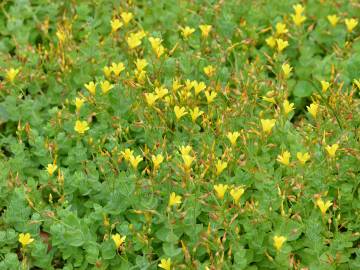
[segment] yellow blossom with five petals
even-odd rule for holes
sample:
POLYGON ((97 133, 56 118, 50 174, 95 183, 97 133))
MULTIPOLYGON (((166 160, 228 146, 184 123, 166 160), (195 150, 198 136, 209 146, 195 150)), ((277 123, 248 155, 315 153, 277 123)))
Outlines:
POLYGON ((209 104, 213 102, 217 96, 217 93, 214 91, 205 91, 205 95, 207 100, 208 105, 209 104))
POLYGON ((319 106, 319 104, 315 102, 313 103, 308 106, 307 107, 308 112, 315 118, 316 118, 318 112, 319 106))
POLYGON ((270 133, 273 128, 274 127, 276 123, 276 119, 261 119, 262 129, 264 133, 270 133))
POLYGON ((336 151, 338 150, 339 146, 338 144, 335 144, 331 145, 326 145, 326 147, 325 148, 329 156, 329 157, 334 158, 336 155, 336 151))
POLYGON ((287 151, 282 152, 282 154, 278 155, 277 160, 280 163, 287 166, 290 164, 290 160, 291 156, 290 152, 286 150, 287 151))
POLYGON ((213 76, 214 75, 216 70, 212 65, 207 65, 209 66, 205 66, 203 69, 204 72, 206 76, 210 77, 209 78, 213 76))
POLYGON ((229 140, 232 146, 235 146, 236 144, 236 142, 238 138, 240 135, 240 133, 236 131, 237 132, 229 132, 227 133, 227 137, 229 140))
POLYGON ((160 264, 158 264, 159 267, 165 270, 171 270, 171 259, 169 258, 167 259, 161 259, 160 264))
POLYGON ((288 63, 284 63, 282 66, 282 70, 285 78, 289 78, 291 74, 292 69, 293 71, 293 67, 291 67, 288 63))
POLYGON ((115 244, 117 250, 118 249, 119 249, 124 242, 125 242, 126 236, 121 236, 120 234, 116 233, 116 234, 111 236, 111 237, 115 244))
POLYGON ((298 151, 296 155, 297 157, 297 158, 302 165, 306 165, 305 164, 310 158, 310 157, 309 153, 305 152, 306 153, 299 152, 298 151))
POLYGON ((152 155, 152 161, 154 165, 154 169, 157 170, 162 162, 163 162, 164 158, 162 154, 158 154, 155 156, 156 155, 152 155))
POLYGON ((91 95, 95 95, 96 93, 96 84, 92 81, 91 80, 88 84, 84 84, 84 87, 89 91, 91 95))
POLYGON ((240 187, 235 187, 237 188, 232 188, 230 191, 230 195, 231 195, 233 199, 235 204, 237 204, 239 201, 242 195, 244 194, 245 190, 244 188, 240 187))
POLYGON ((349 18, 351 19, 345 19, 345 24, 347 28, 347 30, 349 33, 353 32, 353 30, 358 24, 358 20, 353 18, 349 18))
POLYGON ((129 161, 133 168, 136 169, 137 169, 138 165, 143 159, 140 155, 137 155, 136 157, 133 155, 132 154, 129 158, 129 161))
POLYGON ((18 240, 21 244, 23 248, 24 247, 28 245, 34 241, 34 240, 35 239, 31 238, 31 234, 29 233, 23 234, 25 233, 20 233, 18 239, 18 240))
POLYGON ((323 80, 320 82, 322 87, 322 92, 326 92, 330 86, 330 83, 326 81, 323 80))
POLYGON ((199 25, 200 31, 201 29, 202 36, 203 38, 207 38, 208 37, 210 32, 212 28, 212 26, 210 25, 199 25))
POLYGON ((51 176, 52 176, 57 169, 59 167, 55 164, 48 164, 46 169, 50 177, 51 176))
POLYGON ((80 134, 84 134, 88 129, 89 131, 89 127, 87 122, 85 121, 81 121, 77 120, 75 124, 74 130, 80 134))
POLYGON ((195 29, 188 26, 184 27, 179 28, 181 29, 181 34, 185 40, 186 39, 189 37, 189 36, 195 32, 195 29))
POLYGON ((119 76, 122 71, 125 70, 125 67, 123 63, 121 62, 117 63, 116 65, 116 63, 112 63, 111 70, 114 74, 115 76, 119 76))
POLYGON ((181 107, 181 109, 179 106, 175 106, 174 109, 175 115, 177 120, 180 120, 180 118, 187 114, 185 107, 181 107))
POLYGON ((223 199, 226 192, 228 188, 228 185, 218 184, 219 185, 214 185, 214 188, 216 195, 219 199, 223 199))
POLYGON ((114 19, 112 20, 111 21, 111 26, 113 34, 115 32, 123 26, 123 23, 118 19, 114 19))
POLYGON ((287 100, 286 99, 283 103, 283 107, 285 115, 287 115, 294 110, 294 103, 291 103, 287 100))
POLYGON ((284 39, 278 38, 280 39, 276 39, 276 43, 278 52, 282 52, 285 48, 289 46, 289 45, 288 41, 282 40, 284 39))
POLYGON ((129 12, 122 12, 120 15, 126 26, 133 18, 133 13, 129 12))
POLYGON ((181 202, 182 197, 180 195, 176 195, 176 193, 174 192, 172 192, 169 197, 169 199, 168 206, 171 207, 174 205, 181 204, 182 200, 181 202))
POLYGON ((191 108, 190 111, 190 115, 192 119, 193 122, 195 122, 197 118, 203 114, 204 112, 198 109, 200 108, 196 107, 192 110, 191 108))
POLYGON ((114 87, 109 81, 105 80, 105 81, 100 82, 100 86, 103 93, 105 94, 107 93, 114 87))
POLYGON ((8 82, 12 83, 14 81, 20 70, 18 69, 11 68, 7 70, 6 71, 5 77, 8 82))
POLYGON ((340 18, 335 14, 333 15, 328 15, 327 18, 331 25, 334 27, 336 26, 340 18))
POLYGON ((277 251, 280 251, 283 245, 286 241, 287 240, 286 237, 282 236, 275 235, 273 238, 273 244, 277 251))
POLYGON ((223 161, 220 159, 218 159, 215 168, 216 166, 216 175, 220 175, 227 167, 228 163, 224 161, 223 161))
POLYGON ((329 200, 325 202, 320 198, 316 200, 316 204, 319 208, 323 216, 324 215, 325 215, 327 211, 330 207, 332 204, 330 200, 329 202, 329 200))

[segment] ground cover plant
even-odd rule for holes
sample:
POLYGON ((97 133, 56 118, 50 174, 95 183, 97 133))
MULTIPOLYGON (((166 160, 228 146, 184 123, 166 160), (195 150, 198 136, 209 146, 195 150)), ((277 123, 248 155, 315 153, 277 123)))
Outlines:
POLYGON ((312 269, 360 269, 360 146, 360 47, 359 2, 355 0, 317 0, 301 1, 269 0, 160 0, 146 1, 84 0, 74 1, 36 0, 3 0, 0 4, 0 269, 212 269, 312 269))

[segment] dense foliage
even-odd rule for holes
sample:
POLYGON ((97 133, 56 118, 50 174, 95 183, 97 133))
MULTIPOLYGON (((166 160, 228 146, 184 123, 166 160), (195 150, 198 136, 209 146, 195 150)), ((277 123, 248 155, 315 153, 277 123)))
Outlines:
POLYGON ((358 0, 310 0, 306 1, 264 0, 154 0, 150 1, 90 0, 1 0, 0 9, 0 269, 208 269, 312 269, 360 269, 360 129, 360 29, 359 21, 360 7, 358 0))

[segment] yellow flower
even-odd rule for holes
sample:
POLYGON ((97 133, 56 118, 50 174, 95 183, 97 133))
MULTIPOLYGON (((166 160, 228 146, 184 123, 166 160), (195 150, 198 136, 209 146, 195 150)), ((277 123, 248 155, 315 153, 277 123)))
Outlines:
POLYGON ((18 240, 22 245, 22 247, 24 247, 28 245, 34 241, 33 237, 32 239, 30 233, 25 233, 27 234, 21 233, 20 232, 18 240))
POLYGON ((276 39, 272 36, 271 36, 267 38, 266 39, 265 41, 270 48, 274 48, 276 44, 276 39))
POLYGON ((283 103, 283 107, 285 115, 286 115, 293 111, 294 109, 294 103, 289 103, 288 99, 287 101, 286 99, 283 103))
POLYGON ((195 106, 194 110, 191 110, 190 108, 190 114, 193 122, 195 122, 197 118, 203 114, 204 112, 198 109, 200 108, 196 107, 195 106))
POLYGON ((302 14, 304 12, 305 8, 300 4, 295 4, 297 5, 293 5, 293 8, 295 12, 295 14, 302 14))
POLYGON ((76 110, 79 112, 85 101, 85 99, 76 97, 75 102, 76 110))
POLYGON ((191 167, 192 163, 195 159, 195 158, 187 154, 182 154, 182 158, 184 162, 184 165, 185 169, 189 170, 191 167))
POLYGON ((177 196, 175 192, 172 192, 169 197, 169 199, 168 206, 171 207, 174 205, 179 204, 181 204, 181 201, 182 197, 178 195, 177 196))
POLYGON ((117 233, 117 234, 111 236, 111 237, 114 242, 117 249, 119 249, 124 242, 125 242, 126 236, 122 236, 121 238, 121 235, 117 233))
POLYGON ((132 19, 133 17, 133 14, 130 12, 122 12, 120 15, 126 26, 132 19))
POLYGON ((145 59, 137 59, 135 62, 136 67, 138 71, 143 71, 148 64, 147 60, 145 59))
POLYGON ((306 152, 305 153, 297 152, 297 156, 296 154, 298 160, 299 160, 302 165, 306 165, 304 164, 310 159, 310 155, 306 152))
POLYGON ((329 208, 332 204, 329 200, 325 202, 320 198, 318 200, 317 198, 316 204, 319 208, 323 216, 324 214, 325 216, 325 214, 329 208))
POLYGON ((105 81, 100 82, 100 86, 103 93, 106 94, 108 92, 114 87, 109 81, 105 80, 105 81))
POLYGON ((6 73, 5 77, 7 81, 12 82, 14 81, 16 77, 20 70, 18 69, 11 68, 7 70, 6 69, 6 73))
POLYGON ((188 154, 192 151, 192 147, 188 145, 186 146, 181 146, 180 145, 179 150, 182 155, 190 155, 188 154))
POLYGON ((345 23, 347 28, 347 31, 351 33, 356 26, 357 26, 358 22, 358 20, 356 19, 350 18, 352 19, 345 19, 345 23))
POLYGON ((64 30, 60 29, 58 29, 56 33, 57 38, 59 39, 60 43, 64 43, 66 39, 66 32, 64 30))
POLYGON ((149 39, 148 39, 153 49, 155 49, 159 47, 161 45, 162 41, 160 38, 149 37, 149 39))
POLYGON ((294 22, 296 26, 300 26, 306 19, 306 17, 300 14, 293 14, 291 15, 293 22, 294 22))
POLYGON ((322 92, 326 92, 330 85, 330 83, 326 81, 323 80, 320 82, 322 87, 322 92))
POLYGON ((159 38, 150 37, 149 40, 149 41, 151 44, 153 50, 158 58, 160 58, 160 56, 164 53, 165 49, 161 44, 162 42, 163 41, 159 38))
POLYGON ((159 155, 154 156, 156 155, 152 155, 152 161, 154 165, 154 168, 155 170, 159 168, 160 164, 163 162, 164 158, 162 154, 157 154, 159 155))
POLYGON ((195 93, 195 97, 196 96, 201 92, 206 89, 206 84, 203 82, 197 83, 199 82, 195 81, 194 80, 193 85, 195 93))
POLYGON ((217 95, 218 94, 214 91, 209 92, 211 91, 205 91, 205 94, 207 101, 208 104, 212 103, 215 99, 217 95))
POLYGON ((360 91, 360 79, 354 79, 353 82, 358 88, 360 91))
POLYGON ((175 78, 174 80, 173 78, 172 87, 173 91, 175 92, 183 86, 182 84, 181 86, 181 83, 179 79, 175 78))
POLYGON ((284 34, 288 32, 288 29, 287 29, 285 24, 280 22, 278 22, 275 27, 276 29, 276 34, 279 35, 284 34))
POLYGON ((226 170, 227 166, 228 163, 219 159, 218 158, 216 165, 216 175, 220 175, 224 170, 225 168, 226 170))
POLYGON ((77 120, 75 124, 74 130, 80 134, 84 134, 88 129, 89 131, 88 123, 85 121, 81 121, 77 120))
POLYGON ((230 195, 231 195, 233 199, 235 204, 237 204, 239 201, 242 195, 244 194, 245 190, 245 189, 241 187, 237 187, 232 189, 231 188, 230 195))
POLYGON ((277 235, 273 237, 273 242, 274 242, 273 244, 277 251, 280 251, 283 245, 287 239, 285 238, 287 237, 281 236, 277 236, 277 235))
POLYGON ((228 188, 228 185, 218 184, 220 185, 214 185, 214 189, 216 193, 216 195, 219 199, 223 199, 226 192, 228 188))
POLYGON ((190 81, 188 78, 185 82, 185 89, 186 91, 190 91, 194 86, 194 82, 196 81, 190 81))
POLYGON ((157 265, 161 268, 165 270, 171 270, 171 259, 169 258, 167 259, 161 259, 161 263, 157 265))
POLYGON ((138 83, 143 84, 145 82, 146 72, 145 70, 140 71, 136 70, 135 70, 134 74, 138 83))
POLYGON ((168 94, 168 89, 162 86, 161 87, 157 87, 155 88, 155 92, 159 99, 161 99, 166 95, 168 94))
POLYGON ((327 145, 325 148, 328 154, 331 158, 334 158, 336 154, 337 149, 338 151, 339 145, 337 144, 332 144, 334 145, 329 146, 331 145, 327 145))
POLYGON ((209 65, 205 67, 204 66, 203 70, 207 77, 208 75, 209 79, 211 77, 215 74, 216 69, 211 65, 209 65))
POLYGON ((289 44, 288 41, 284 41, 283 39, 279 38, 280 39, 276 39, 277 48, 278 52, 284 51, 283 50, 287 47, 288 47, 289 44))
POLYGON ((115 76, 119 76, 122 71, 125 70, 125 67, 123 63, 121 62, 117 63, 119 64, 113 63, 112 62, 111 70, 114 74, 115 76))
POLYGON ((266 101, 271 103, 276 104, 275 98, 274 97, 274 93, 276 92, 272 91, 268 91, 265 96, 262 97, 262 99, 266 101))
POLYGON ((84 84, 84 87, 91 93, 89 94, 95 95, 96 93, 96 84, 92 81, 87 84, 84 84))
POLYGON ((141 45, 141 40, 140 36, 136 33, 130 33, 130 35, 128 36, 126 40, 128 45, 130 49, 133 49, 141 45))
POLYGON ((212 28, 212 26, 210 25, 199 25, 200 31, 201 29, 202 37, 207 38, 212 28))
POLYGON ((175 106, 174 108, 175 116, 176 114, 176 119, 178 120, 182 117, 187 114, 185 107, 181 107, 181 109, 179 106, 175 106))
POLYGON ((129 161, 130 157, 133 156, 133 150, 132 150, 128 148, 127 148, 123 151, 121 151, 121 153, 123 157, 126 161, 129 161))
POLYGON ((307 109, 310 114, 315 118, 316 118, 319 106, 319 104, 315 102, 313 103, 309 105, 311 106, 307 106, 307 109))
POLYGON ((264 133, 270 133, 272 129, 275 125, 276 121, 276 119, 261 119, 262 129, 264 133))
POLYGON ((124 25, 123 24, 119 19, 113 19, 112 21, 111 19, 111 24, 112 32, 115 32, 124 25))
POLYGON ((145 98, 147 103, 150 107, 154 105, 154 104, 158 98, 159 97, 155 94, 151 93, 145 93, 145 98))
POLYGON ((289 64, 285 63, 282 66, 282 70, 285 78, 289 78, 291 74, 292 69, 293 71, 293 66, 292 68, 289 64))
POLYGON ((240 135, 240 133, 236 131, 237 132, 229 132, 227 133, 227 137, 232 145, 233 146, 237 145, 236 144, 236 142, 238 138, 240 135))
POLYGON ((289 151, 285 151, 280 155, 278 155, 277 160, 280 163, 287 166, 290 164, 290 159, 291 155, 289 151))
POLYGON ((186 39, 191 35, 191 34, 195 32, 195 29, 188 26, 184 27, 185 28, 181 27, 181 34, 185 40, 186 39))
POLYGON ((49 175, 52 176, 53 174, 57 169, 58 168, 56 164, 48 164, 47 167, 47 169, 46 169, 49 175))
POLYGON ((134 34, 141 40, 146 36, 146 34, 144 30, 140 30, 134 34))
POLYGON ((340 18, 336 15, 335 14, 333 15, 328 15, 327 18, 331 25, 334 27, 336 26, 340 18))
POLYGON ((173 105, 173 100, 174 102, 173 96, 166 96, 164 99, 164 100, 166 107, 169 107, 173 105))
POLYGON ((103 71, 106 78, 107 76, 107 78, 111 76, 111 70, 112 72, 111 67, 105 66, 103 69, 103 71))
POLYGON ((143 159, 140 155, 139 155, 135 157, 133 156, 135 155, 131 155, 129 158, 129 161, 133 168, 136 169, 137 169, 138 165, 143 159))

